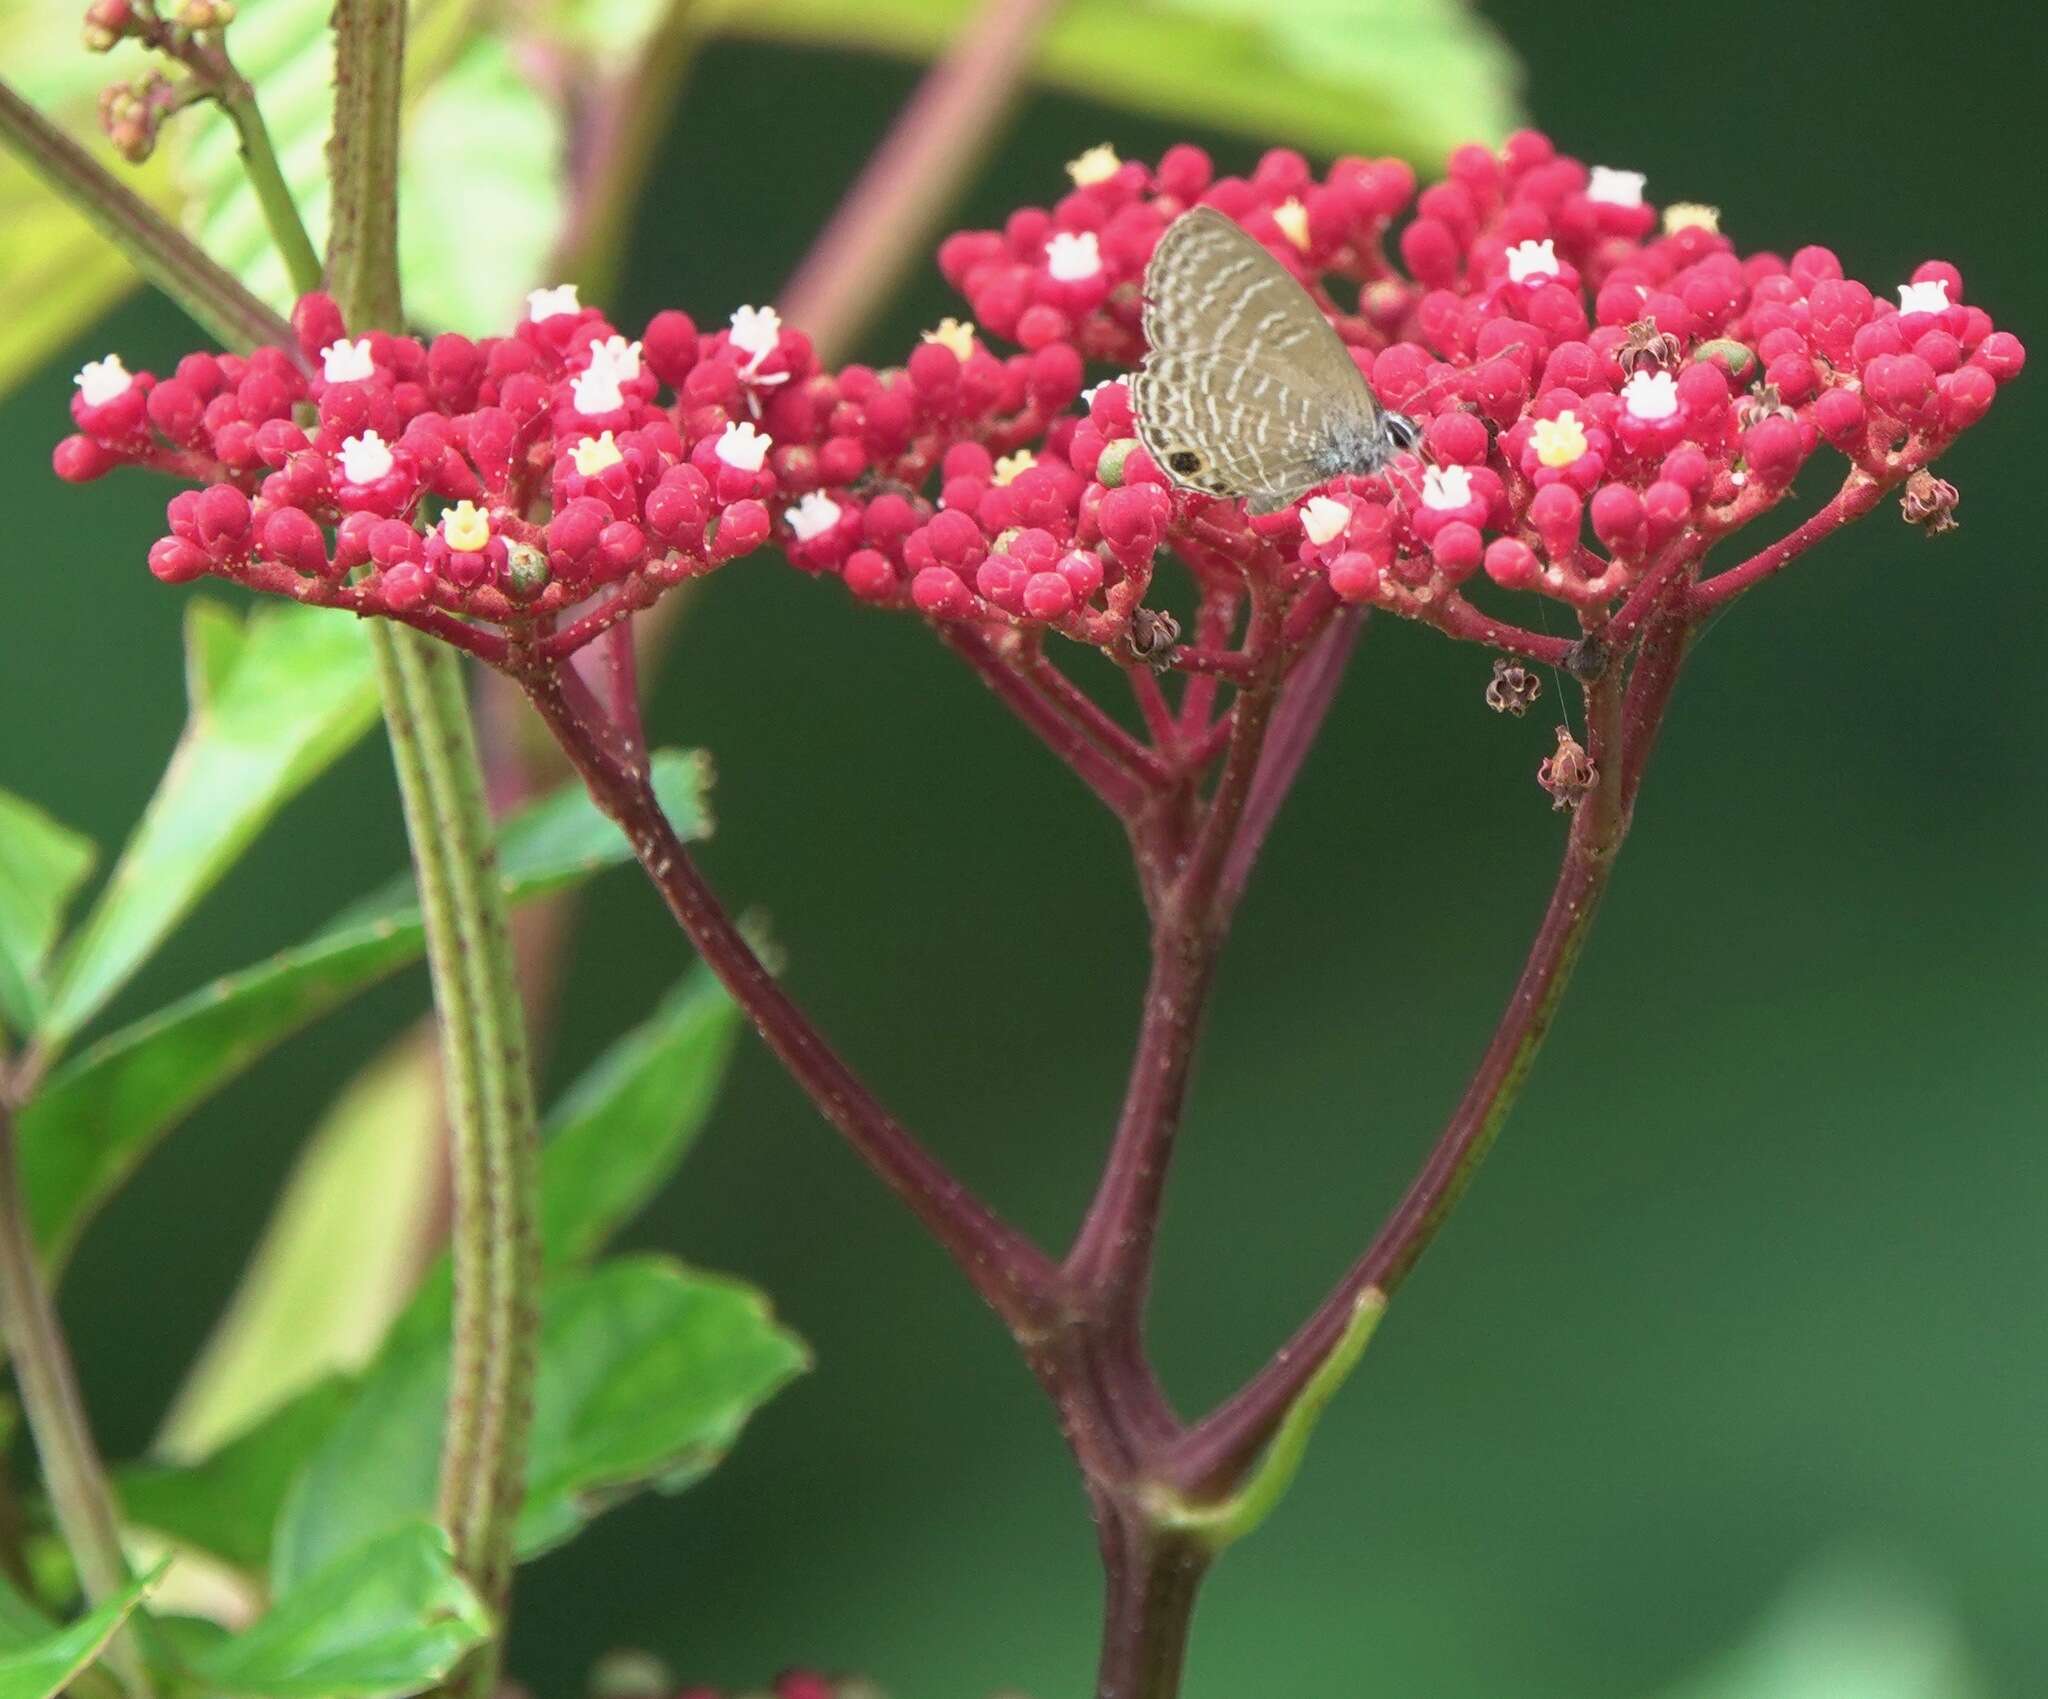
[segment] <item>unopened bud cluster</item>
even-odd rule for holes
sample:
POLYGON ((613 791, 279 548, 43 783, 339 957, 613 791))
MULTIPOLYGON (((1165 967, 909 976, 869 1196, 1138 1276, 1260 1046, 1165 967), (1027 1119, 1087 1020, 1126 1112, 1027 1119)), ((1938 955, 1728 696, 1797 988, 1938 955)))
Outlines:
MULTIPOLYGON (((1272 151, 1248 177, 1217 176, 1201 150, 1177 146, 1151 167, 1099 150, 1076 161, 1068 195, 941 244, 938 262, 979 323, 946 319, 894 366, 821 369, 806 338, 766 308, 744 308, 716 331, 664 311, 630 339, 566 289, 536 291, 526 319, 500 338, 358 336, 319 295, 300 302, 297 346, 238 357, 192 354, 162 380, 99 361, 85 370, 57 470, 83 480, 124 462, 153 465, 207 486, 176 498, 150 564, 173 582, 209 573, 370 613, 454 615, 524 643, 549 639, 558 616, 611 584, 622 611, 764 543, 865 600, 950 620, 1051 629, 1134 664, 1156 564, 1176 556, 1204 590, 1257 586, 1301 638, 1342 601, 1464 628, 1486 617, 1466 596, 1530 591, 1565 603, 1591 631, 1660 564, 1689 562, 1781 500, 1805 463, 1826 449, 1867 480, 1897 484, 1984 415, 2025 357, 1941 261, 1927 261, 1891 293, 1851 281, 1828 249, 1739 255, 1705 207, 1652 208, 1635 173, 1582 165, 1526 131, 1500 149, 1458 149, 1444 181, 1420 191, 1403 163, 1344 158, 1319 177, 1297 153, 1272 151), (1417 420, 1422 444, 1378 476, 1341 478, 1270 516, 1176 487, 1140 446, 1123 375, 1082 391, 1087 364, 1130 367, 1142 358, 1140 280, 1162 230, 1198 202, 1235 217, 1315 293, 1382 403, 1417 420)), ((1937 480, 1908 492, 1907 515, 1939 530, 1955 505, 1937 480)), ((1527 707, 1527 681, 1514 681, 1496 705, 1527 707)))

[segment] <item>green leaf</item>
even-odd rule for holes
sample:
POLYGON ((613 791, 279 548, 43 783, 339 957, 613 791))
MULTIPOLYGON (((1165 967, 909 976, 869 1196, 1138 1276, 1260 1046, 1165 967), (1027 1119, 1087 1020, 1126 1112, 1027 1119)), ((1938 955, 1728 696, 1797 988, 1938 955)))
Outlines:
POLYGON ((543 1127, 542 1182, 543 1243, 550 1267, 585 1261, 668 1180, 694 1142, 711 1108, 738 1030, 738 1010, 707 969, 699 963, 647 1021, 616 1042, 565 1094, 543 1127))
MULTIPOLYGON (((88 1048, 52 1077, 20 1116, 19 1127, 32 1222, 43 1254, 60 1262, 84 1224, 170 1126, 288 1035, 380 977, 419 957, 424 941, 410 877, 402 874, 378 894, 352 906, 314 938, 261 964, 232 974, 88 1048)), ((509 901, 523 900, 559 889, 631 857, 625 838, 577 786, 567 786, 505 823, 500 835, 500 864, 509 901)), ((704 763, 697 755, 665 751, 654 760, 656 791, 682 836, 702 836, 710 829, 703 801, 704 763)))
POLYGON ((355 1389, 346 1379, 334 1375, 302 1391, 207 1458, 192 1464, 139 1464, 118 1472, 118 1494, 128 1521, 178 1543, 200 1549, 255 1573, 266 1567, 280 1508, 295 1477, 347 1411, 355 1389))
POLYGON ((1667 1699, 1970 1699, 1983 1692, 1953 1613, 1940 1604, 1923 1579, 1896 1559, 1866 1551, 1842 1551, 1818 1561, 1799 1574, 1748 1639, 1701 1676, 1680 1685, 1667 1699))
POLYGON ((471 43, 415 106, 407 121, 400 179, 400 239, 408 315, 435 327, 491 333, 516 320, 525 293, 541 281, 567 219, 567 196, 563 170, 569 146, 565 115, 526 77, 504 37, 482 37, 471 43))
POLYGON ((128 1587, 73 1624, 25 1644, 15 1638, 27 1625, 27 1618, 10 1609, 4 1618, 5 1651, 0 1651, 0 1699, 53 1699, 94 1663, 106 1645, 136 1607, 147 1589, 164 1571, 161 1564, 152 1573, 131 1583, 128 1587))
POLYGON ((390 1325, 412 1296, 429 1249, 438 1243, 446 1158, 438 1136, 440 1081, 431 1029, 416 1025, 369 1062, 339 1094, 305 1145, 225 1312, 186 1378, 158 1437, 157 1451, 170 1458, 205 1457, 261 1413, 337 1372, 356 1373, 372 1360, 390 1325))
POLYGON ((424 1521, 412 1521, 336 1555, 279 1598, 270 1611, 247 1631, 198 1655, 196 1671, 209 1693, 231 1699, 370 1699, 415 1693, 435 1683, 492 1630, 483 1604, 455 1571, 446 1533, 424 1521))
POLYGON ((376 717, 377 699, 367 643, 354 622, 311 607, 268 607, 249 616, 238 646, 223 630, 221 614, 200 601, 188 617, 188 678, 196 688, 186 729, 155 794, 93 912, 65 951, 40 1036, 56 1048, 105 1004, 206 891, 217 882, 280 807, 358 740, 376 717))
MULTIPOLYGON (((527 1498, 517 1530, 520 1555, 530 1557, 568 1539, 598 1512, 648 1483, 676 1491, 707 1472, 733 1444, 749 1415, 807 1365, 802 1343, 774 1322, 765 1298, 743 1283, 682 1268, 666 1259, 634 1256, 562 1280, 544 1298, 534 1425, 527 1464, 527 1498)), ((273 1558, 273 1575, 281 1592, 355 1543, 432 1509, 449 1347, 444 1336, 398 1339, 366 1380, 353 1407, 311 1460, 285 1505, 273 1558)))
MULTIPOLYGON (((1282 142, 1327 151, 1380 150, 1403 154, 1431 167, 1461 141, 1497 141, 1519 121, 1516 65, 1501 40, 1462 0, 1068 0, 1041 40, 1036 69, 1041 82, 1123 107, 1230 128, 1269 144, 1282 142)), ((970 0, 726 0, 714 22, 729 33, 929 56, 950 40, 975 10, 970 0)))
POLYGON ((43 971, 69 901, 90 869, 97 853, 91 841, 61 825, 29 801, 0 790, 0 1021, 25 1034, 37 1025, 43 1010, 43 971))

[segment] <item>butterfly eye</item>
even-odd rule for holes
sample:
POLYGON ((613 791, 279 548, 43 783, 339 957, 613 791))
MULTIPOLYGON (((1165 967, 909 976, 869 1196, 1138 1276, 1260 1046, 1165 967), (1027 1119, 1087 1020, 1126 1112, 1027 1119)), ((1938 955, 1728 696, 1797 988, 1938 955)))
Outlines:
POLYGON ((1405 415, 1389 412, 1384 417, 1383 429, 1389 441, 1393 443, 1399 452, 1411 451, 1420 440, 1421 433, 1419 427, 1405 415))

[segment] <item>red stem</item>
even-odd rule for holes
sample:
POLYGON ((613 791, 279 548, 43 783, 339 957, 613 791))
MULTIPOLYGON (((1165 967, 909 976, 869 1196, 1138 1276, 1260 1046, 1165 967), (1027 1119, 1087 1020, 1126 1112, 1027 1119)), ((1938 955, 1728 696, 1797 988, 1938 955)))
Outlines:
POLYGON ((1021 1341, 1032 1341, 1053 1325, 1059 1307, 1059 1272, 1034 1245, 984 1205, 885 1110, 773 977, 703 879, 655 798, 643 764, 623 760, 591 722, 592 703, 571 701, 578 684, 554 672, 522 680, 530 698, 600 807, 624 829, 638 859, 684 931, 794 1079, 864 1160, 907 1204, 1021 1341))
POLYGON ((951 622, 940 625, 940 634, 974 669, 1001 701, 1085 782, 1113 813, 1128 821, 1138 813, 1148 799, 1145 785, 1129 767, 1103 748, 1063 705, 1048 696, 1043 688, 977 630, 951 622))
POLYGON ((1852 470, 1835 496, 1797 528, 1747 560, 1694 585, 1688 602, 1695 615, 1725 604, 1788 565, 1816 543, 1844 525, 1868 513, 1887 491, 1932 454, 1904 458, 1895 473, 1880 481, 1861 469, 1852 470))
POLYGON ((1496 619, 1454 593, 1433 610, 1415 610, 1423 619, 1455 638, 1476 642, 1549 665, 1563 665, 1571 640, 1533 632, 1507 621, 1496 619))
MULTIPOLYGON (((1514 990, 1467 1090, 1415 1178, 1362 1257, 1260 1373, 1197 1425, 1173 1449, 1171 1476, 1190 1492, 1209 1490, 1235 1479, 1271 1437, 1280 1420, 1344 1332, 1359 1297, 1370 1287, 1391 1295, 1426 1250, 1490 1147, 1514 1102, 1552 1020, 1581 950, 1627 827, 1627 758, 1621 744, 1624 722, 1623 681, 1618 667, 1587 687, 1590 752, 1604 779, 1575 816, 1553 893, 1514 990)), ((1669 694, 1669 677, 1637 705, 1646 711, 1629 728, 1647 746, 1669 694)))

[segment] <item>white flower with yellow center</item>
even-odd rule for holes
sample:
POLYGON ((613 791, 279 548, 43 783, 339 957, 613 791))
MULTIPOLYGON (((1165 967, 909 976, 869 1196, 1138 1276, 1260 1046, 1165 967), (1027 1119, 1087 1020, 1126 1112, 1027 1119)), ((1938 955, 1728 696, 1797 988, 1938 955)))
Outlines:
POLYGON ((745 378, 752 379, 762 364, 778 347, 782 327, 779 315, 774 307, 743 306, 732 314, 730 320, 730 344, 749 357, 740 374, 745 378))
POLYGON ((1898 287, 1900 313, 1936 313, 1946 311, 1951 304, 1946 280, 1938 277, 1924 282, 1909 283, 1898 287))
POLYGON ((1720 208, 1702 203, 1674 202, 1665 208, 1662 217, 1662 228, 1667 236, 1688 229, 1699 229, 1711 234, 1719 234, 1720 208))
POLYGON ((1620 392, 1625 411, 1635 418, 1645 422, 1660 422, 1674 417, 1679 409, 1675 377, 1670 372, 1638 370, 1630 376, 1620 392))
POLYGON ((127 392, 134 380, 118 354, 111 353, 101 360, 87 362, 76 375, 74 381, 85 404, 97 408, 127 392))
POLYGON ((1641 207, 1647 178, 1644 173, 1595 165, 1591 168, 1586 197, 1593 202, 1628 208, 1641 207))
POLYGON ((1450 511, 1465 508, 1472 501, 1472 482, 1470 470, 1462 465, 1432 465, 1425 470, 1422 492, 1423 506, 1435 511, 1450 511))
POLYGON ((1309 246, 1310 232, 1306 208, 1299 199, 1290 198, 1274 209, 1273 216, 1275 223, 1286 237, 1298 249, 1306 253, 1309 246))
POLYGON ((584 437, 572 447, 572 462, 577 473, 586 477, 595 476, 623 462, 624 457, 617 445, 612 431, 608 430, 595 437, 584 437))
POLYGON ((453 551, 468 553, 480 552, 487 547, 491 535, 487 513, 470 501, 462 500, 442 514, 441 526, 444 540, 453 551))
POLYGON ((1560 269, 1552 239, 1522 241, 1508 249, 1506 255, 1509 281, 1516 284, 1556 277, 1560 269))
POLYGON ((715 455, 724 464, 736 470, 751 473, 760 471, 773 439, 746 421, 727 424, 715 448, 715 455))
POLYGON ((1532 428, 1531 441, 1540 464, 1549 468, 1562 468, 1573 464, 1587 452, 1589 445, 1584 429, 1574 413, 1566 410, 1553 419, 1537 419, 1532 428))
POLYGON ((616 411, 626 405, 622 385, 641 376, 641 343, 627 341, 623 336, 615 335, 591 345, 589 364, 572 379, 573 404, 578 412, 587 415, 598 415, 616 411))
POLYGON ((573 282, 549 288, 539 288, 528 292, 526 296, 529 321, 538 323, 553 317, 566 314, 573 315, 581 311, 577 287, 573 282))
POLYGON ((375 430, 367 430, 359 436, 347 438, 342 444, 340 454, 343 482, 352 485, 367 485, 375 483, 391 473, 395 463, 389 447, 375 430))
POLYGON ((1004 487, 1012 482, 1022 473, 1037 464, 1035 455, 1027 449, 1020 449, 1014 453, 1000 457, 993 463, 992 484, 996 487, 1004 487))
POLYGON ((1048 271, 1054 280, 1062 282, 1081 282, 1098 275, 1102 268, 1098 239, 1093 231, 1055 233, 1047 243, 1045 250, 1048 271))
POLYGON ((811 491, 785 510, 785 517, 792 532, 799 542, 807 542, 833 529, 840 522, 842 511, 841 506, 822 491, 811 491))
POLYGON ((1304 533, 1312 544, 1320 547, 1329 543, 1344 533, 1352 517, 1350 508, 1344 503, 1330 497, 1316 496, 1305 503, 1301 510, 1301 521, 1304 533))
POLYGON ((375 376, 375 364, 372 356, 370 339, 365 337, 356 340, 340 339, 321 350, 323 380, 329 384, 369 380, 375 376))
POLYGON ((1113 178, 1121 169, 1123 163, 1111 145, 1104 143, 1089 148, 1076 158, 1068 162, 1065 168, 1072 182, 1078 187, 1090 187, 1113 178))
POLYGON ((974 349, 975 325, 970 321, 964 321, 950 316, 941 320, 935 329, 924 331, 921 337, 922 342, 944 347, 963 363, 969 359, 974 349))

